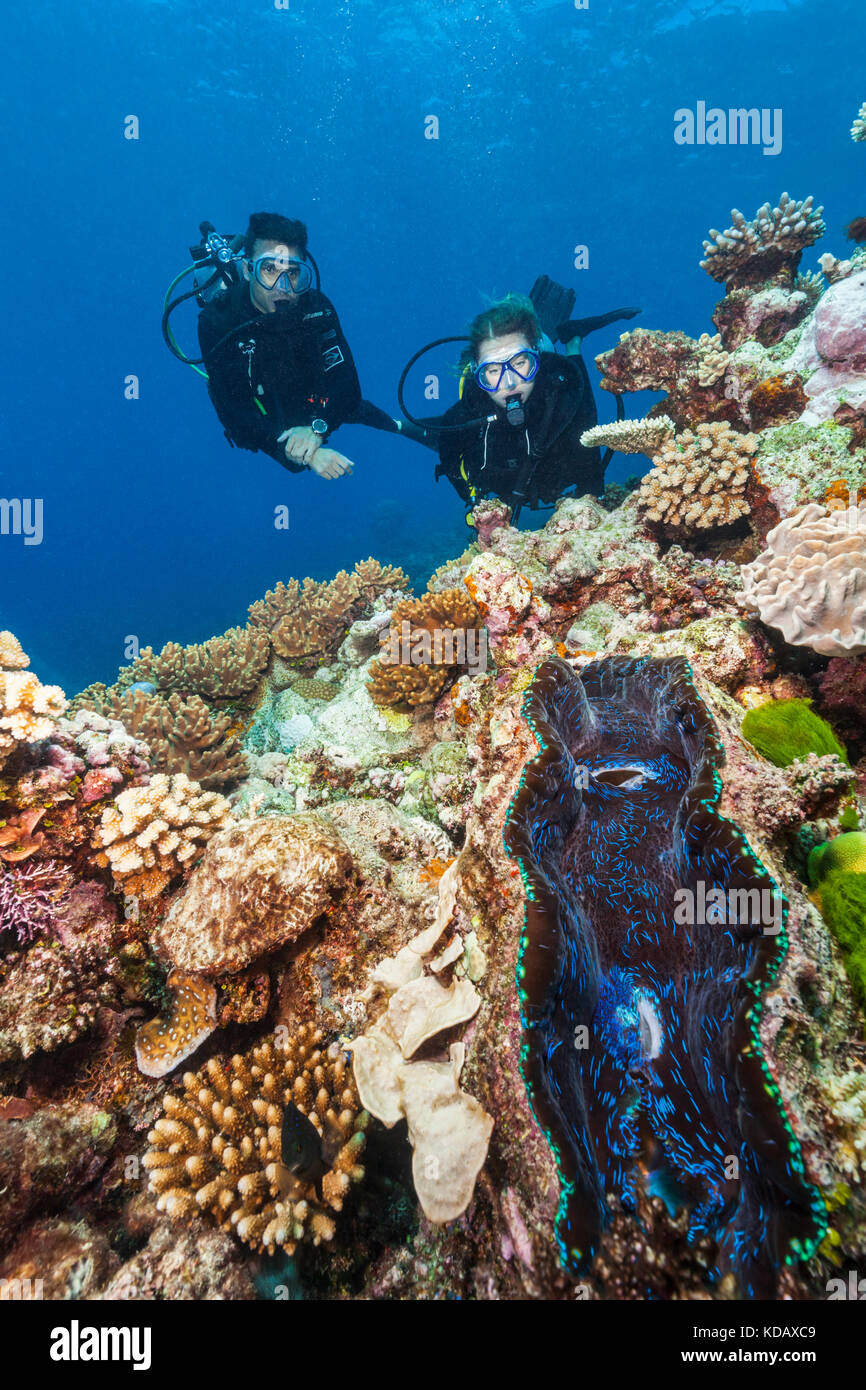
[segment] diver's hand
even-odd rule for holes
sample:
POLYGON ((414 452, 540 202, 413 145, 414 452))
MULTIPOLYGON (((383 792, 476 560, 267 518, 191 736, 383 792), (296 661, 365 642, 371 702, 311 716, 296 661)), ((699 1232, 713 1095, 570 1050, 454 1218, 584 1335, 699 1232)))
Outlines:
POLYGON ((320 476, 327 479, 334 479, 353 472, 353 463, 347 458, 333 449, 324 446, 319 448, 309 463, 309 467, 320 476))
POLYGON ((322 437, 309 426, 305 427, 293 427, 283 432, 279 437, 278 442, 284 443, 286 457, 297 463, 311 464, 314 456, 321 446, 322 437))

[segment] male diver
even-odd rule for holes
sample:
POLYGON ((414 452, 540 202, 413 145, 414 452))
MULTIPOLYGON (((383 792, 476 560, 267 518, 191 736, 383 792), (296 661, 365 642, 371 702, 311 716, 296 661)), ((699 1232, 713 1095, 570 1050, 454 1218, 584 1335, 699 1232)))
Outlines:
POLYGON ((422 441, 440 453, 435 477, 446 476, 465 502, 473 505, 487 495, 496 496, 511 505, 515 522, 522 507, 551 506, 568 488, 576 487, 578 494, 604 495, 604 469, 600 449, 581 446, 580 436, 598 422, 588 372, 580 354, 580 342, 587 334, 610 323, 637 315, 639 308, 621 308, 591 318, 568 319, 576 295, 543 276, 534 285, 529 298, 512 294, 475 317, 469 329, 469 344, 461 358, 461 397, 443 416, 416 421, 426 429, 422 441), (566 344, 566 355, 555 352, 552 337, 566 344))
POLYGON ((242 277, 202 308, 198 323, 199 342, 208 377, 208 392, 231 445, 266 453, 294 473, 308 468, 324 479, 335 479, 352 472, 352 461, 328 445, 329 437, 343 422, 360 423, 395 433, 401 428, 393 418, 362 398, 356 367, 333 305, 314 284, 307 248, 307 229, 303 223, 271 212, 251 215, 243 244, 242 277))

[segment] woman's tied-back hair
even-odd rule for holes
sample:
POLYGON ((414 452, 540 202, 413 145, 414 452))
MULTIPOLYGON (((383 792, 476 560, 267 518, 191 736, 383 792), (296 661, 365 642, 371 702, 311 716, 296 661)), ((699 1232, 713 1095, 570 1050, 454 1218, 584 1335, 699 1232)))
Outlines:
POLYGON ((477 362, 481 343, 488 339, 519 333, 524 336, 529 346, 536 346, 543 335, 531 301, 528 297, 518 294, 508 294, 501 300, 490 305, 473 320, 469 327, 470 343, 461 356, 461 366, 477 362))
POLYGON ((250 216, 243 247, 244 255, 248 258, 252 257, 255 241, 268 240, 283 243, 290 248, 297 248, 305 257, 307 252, 307 229, 304 223, 298 220, 290 219, 277 213, 257 212, 250 216))

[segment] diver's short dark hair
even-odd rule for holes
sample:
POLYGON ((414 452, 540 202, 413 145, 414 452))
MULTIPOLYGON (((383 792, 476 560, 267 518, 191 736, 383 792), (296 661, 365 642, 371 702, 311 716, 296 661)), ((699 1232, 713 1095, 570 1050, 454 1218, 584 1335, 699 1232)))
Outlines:
POLYGON ((259 240, 269 240, 283 243, 289 247, 297 247, 304 256, 307 251, 307 229, 304 223, 298 220, 288 218, 278 213, 258 212, 250 216, 243 247, 244 253, 249 258, 252 254, 255 242, 259 240))
POLYGON ((470 342, 461 359, 463 363, 476 360, 481 343, 488 339, 518 333, 525 336, 529 345, 534 346, 541 340, 542 332, 531 300, 520 294, 509 294, 504 299, 492 304, 475 318, 469 326, 470 342))

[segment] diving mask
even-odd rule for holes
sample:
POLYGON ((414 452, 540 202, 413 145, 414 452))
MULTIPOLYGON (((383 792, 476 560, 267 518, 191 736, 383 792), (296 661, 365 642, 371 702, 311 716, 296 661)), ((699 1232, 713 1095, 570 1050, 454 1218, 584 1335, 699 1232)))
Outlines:
POLYGON ((537 373, 539 362, 539 354, 532 348, 521 348, 504 360, 486 359, 477 366, 475 373, 476 381, 481 388, 490 393, 500 390, 507 373, 512 377, 512 382, 505 382, 506 388, 513 383, 514 376, 523 382, 531 381, 537 373))
POLYGON ((247 263, 257 283, 269 291, 279 291, 299 295, 309 290, 313 282, 313 269, 307 262, 278 253, 266 253, 247 263))

